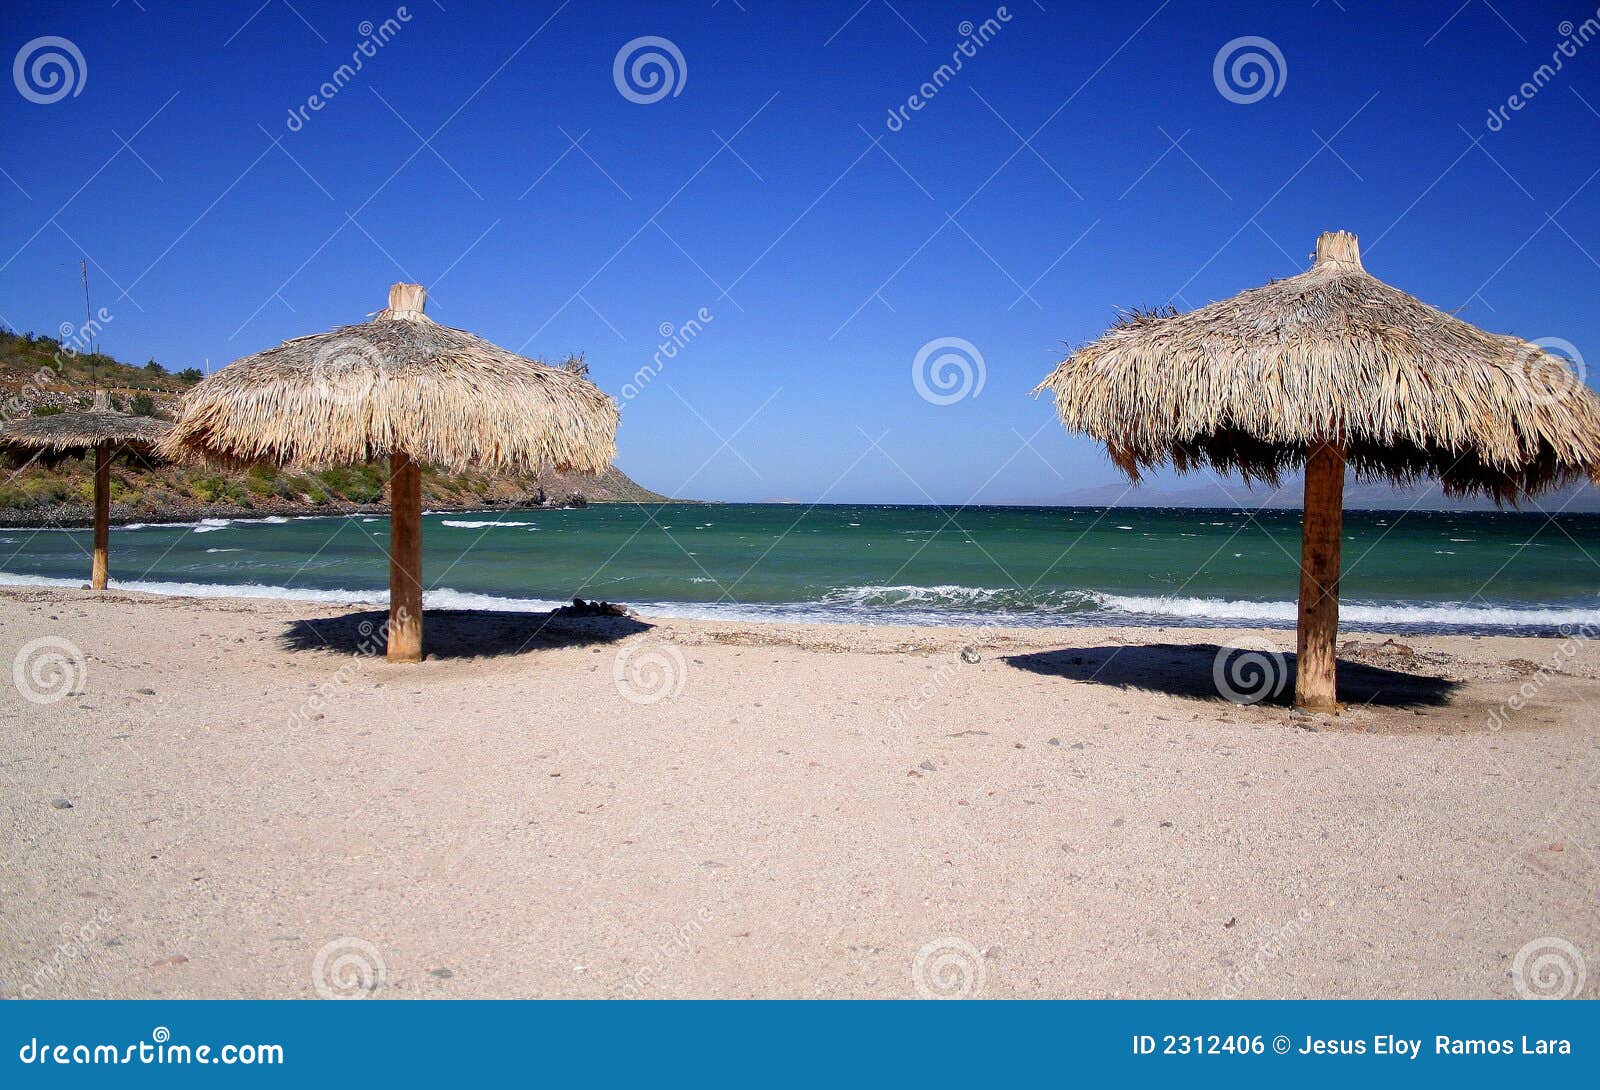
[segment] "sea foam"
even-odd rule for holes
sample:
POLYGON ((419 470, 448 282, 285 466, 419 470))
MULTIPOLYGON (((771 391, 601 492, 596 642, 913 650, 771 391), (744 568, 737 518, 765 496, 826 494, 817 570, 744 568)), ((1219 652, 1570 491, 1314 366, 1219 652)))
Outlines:
MULTIPOLYGON (((765 603, 631 600, 641 614, 666 618, 829 624, 1049 627, 1099 625, 1221 627, 1294 626, 1298 608, 1293 600, 1254 601, 1205 597, 1119 595, 1089 590, 1036 591, 962 586, 869 585, 837 589, 814 601, 765 603)), ((1489 632, 1545 633, 1600 623, 1600 608, 1530 607, 1488 604, 1348 601, 1341 603, 1341 621, 1347 628, 1489 632)), ((297 588, 249 583, 225 584, 140 580, 111 580, 111 588, 198 598, 251 598, 343 604, 386 605, 389 595, 383 590, 297 588)), ((426 607, 514 612, 543 612, 566 603, 557 599, 510 597, 439 587, 424 594, 426 607)), ((80 588, 84 580, 0 572, 0 585, 80 588)))
POLYGON ((448 527, 467 529, 480 529, 492 527, 535 527, 535 523, 523 521, 467 520, 456 520, 446 519, 441 521, 440 525, 448 527))

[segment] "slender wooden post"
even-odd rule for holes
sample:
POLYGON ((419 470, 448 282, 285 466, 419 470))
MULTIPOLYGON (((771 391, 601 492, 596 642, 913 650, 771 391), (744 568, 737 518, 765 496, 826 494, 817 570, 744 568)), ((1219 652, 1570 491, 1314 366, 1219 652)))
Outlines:
POLYGON ((423 613, 422 604, 421 523, 420 466, 400 450, 391 453, 391 488, 390 605, 387 641, 387 659, 391 662, 419 662, 422 658, 423 613))
POLYGON ((100 442, 95 449, 93 550, 91 578, 91 588, 95 590, 105 590, 108 583, 108 547, 111 449, 109 442, 100 442))
POLYGON ((1313 446, 1305 465, 1303 532, 1298 617, 1295 705, 1310 710, 1337 712, 1336 675, 1342 512, 1345 460, 1342 448, 1324 441, 1313 446))

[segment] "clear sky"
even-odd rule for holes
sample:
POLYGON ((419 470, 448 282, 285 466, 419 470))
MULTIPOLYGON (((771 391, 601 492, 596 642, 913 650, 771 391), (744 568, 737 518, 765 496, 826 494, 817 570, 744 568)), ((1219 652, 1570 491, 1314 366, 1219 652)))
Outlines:
POLYGON ((100 344, 121 359, 214 368, 285 339, 364 319, 402 278, 430 287, 430 315, 532 356, 586 351, 596 382, 625 401, 618 464, 650 488, 700 499, 961 502, 1045 497, 1117 479, 1097 447, 1060 431, 1047 403, 1026 396, 1070 344, 1098 335, 1122 305, 1172 303, 1183 310, 1301 270, 1320 230, 1356 231, 1372 273, 1491 330, 1562 340, 1600 361, 1600 41, 1579 42, 1595 3, 1332 0, 937 3, 898 1, 469 4, 462 0, 351 3, 101 1, 5 5, 4 48, 24 69, 0 99, 0 322, 46 332, 83 315, 78 259, 88 257, 94 301, 112 314, 100 344), (982 389, 912 380, 923 346, 956 337, 982 356, 982 389), (665 328, 681 328, 703 310, 711 319, 646 381, 665 328), (52 51, 72 68, 30 84, 31 61, 52 51), (40 37, 68 39, 78 58, 40 37))

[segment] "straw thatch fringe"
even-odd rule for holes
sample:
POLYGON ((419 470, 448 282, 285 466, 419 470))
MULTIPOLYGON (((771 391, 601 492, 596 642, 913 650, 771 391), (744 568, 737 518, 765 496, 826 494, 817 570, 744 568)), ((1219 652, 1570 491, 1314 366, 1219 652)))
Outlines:
POLYGON ((1181 471, 1210 466, 1273 482, 1303 462, 1311 443, 1342 439, 1357 476, 1402 484, 1437 476, 1450 494, 1479 493, 1506 502, 1585 476, 1600 480, 1600 400, 1562 360, 1521 339, 1484 332, 1366 274, 1353 236, 1340 232, 1319 239, 1317 260, 1310 270, 1187 313, 1132 311, 1098 340, 1072 353, 1034 390, 1053 392, 1062 424, 1104 442, 1114 463, 1135 480, 1144 469, 1171 464, 1181 471))
POLYGON ((421 288, 407 304, 379 312, 372 321, 294 340, 230 364, 185 393, 178 420, 161 451, 193 450, 228 465, 265 461, 304 468, 367 462, 401 449, 417 461, 451 470, 539 471, 549 469, 601 472, 613 462, 618 411, 614 402, 582 376, 519 356, 466 332, 439 325, 423 315, 421 288))
POLYGON ((10 423, 0 430, 0 451, 22 460, 37 455, 40 461, 52 466, 64 458, 82 455, 104 442, 111 442, 121 451, 149 456, 170 427, 169 423, 153 418, 132 416, 111 412, 70 412, 21 419, 10 423))

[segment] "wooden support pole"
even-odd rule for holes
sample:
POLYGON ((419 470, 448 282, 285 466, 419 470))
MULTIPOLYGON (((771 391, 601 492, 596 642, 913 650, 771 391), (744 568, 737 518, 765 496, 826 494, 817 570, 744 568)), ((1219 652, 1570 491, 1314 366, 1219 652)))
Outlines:
POLYGON ((420 467, 404 452, 396 451, 391 454, 391 488, 390 605, 387 641, 387 659, 391 662, 418 662, 422 660, 423 599, 421 548, 421 491, 420 467))
POLYGON ((108 554, 111 446, 108 442, 100 442, 95 448, 93 549, 91 579, 91 588, 95 590, 105 590, 108 583, 108 554))
POLYGON ((1313 447, 1305 463, 1304 506, 1300 588, 1299 593, 1295 706, 1310 710, 1337 712, 1336 674, 1342 513, 1345 461, 1343 449, 1324 441, 1313 447))

